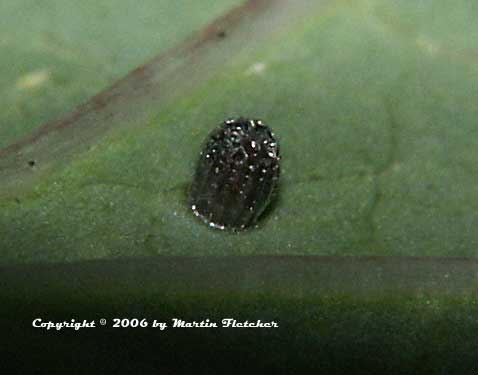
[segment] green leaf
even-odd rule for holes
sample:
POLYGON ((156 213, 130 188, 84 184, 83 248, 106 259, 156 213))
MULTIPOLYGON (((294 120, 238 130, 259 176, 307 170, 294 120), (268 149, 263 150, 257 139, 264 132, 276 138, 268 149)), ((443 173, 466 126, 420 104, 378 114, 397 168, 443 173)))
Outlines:
POLYGON ((171 48, 183 39, 235 5, 239 4, 241 0, 207 0, 199 2, 191 0, 168 1, 164 0, 146 0, 138 4, 123 0, 113 1, 109 0, 97 1, 66 2, 62 0, 45 0, 40 3, 34 0, 5 0, 0 5, 2 20, 0 27, 0 70, 0 92, 2 96, 2 113, 0 117, 0 147, 6 146, 44 122, 52 120, 83 102, 159 52, 171 48))
POLYGON ((151 255, 242 255, 246 254, 381 255, 440 255, 471 256, 477 254, 478 234, 474 229, 478 222, 478 187, 475 167, 478 156, 477 118, 478 76, 474 44, 478 31, 473 19, 478 13, 476 6, 464 1, 444 3, 302 1, 251 1, 209 26, 192 39, 163 54, 71 114, 0 152, 0 219, 2 262, 55 261, 151 255), (273 128, 280 141, 283 157, 283 172, 279 199, 255 229, 237 235, 211 230, 193 217, 187 203, 187 190, 203 138, 225 118, 239 115, 261 118, 273 128))
MULTIPOLYGON (((0 328, 9 338, 6 359, 27 352, 34 359, 16 364, 15 372, 24 367, 48 365, 44 348, 64 359, 80 348, 100 348, 84 351, 84 366, 126 371, 134 365, 148 370, 152 359, 167 370, 180 351, 189 354, 182 367, 191 367, 191 358, 216 365, 236 365, 238 358, 257 367, 299 370, 306 365, 330 373, 418 373, 473 373, 476 366, 476 261, 439 256, 475 256, 478 243, 478 215, 476 107, 478 70, 476 47, 478 6, 468 1, 360 1, 250 0, 179 43, 182 38, 233 5, 233 1, 146 2, 144 8, 133 8, 126 2, 83 2, 78 5, 49 0, 44 8, 31 1, 5 2, 0 5, 5 20, 0 31, 5 108, 0 122, 0 183, 0 328), (261 118, 274 129, 281 143, 283 170, 279 197, 255 229, 235 235, 210 229, 194 218, 188 206, 187 192, 203 138, 225 118, 239 115, 261 118), (278 320, 279 330, 197 330, 193 331, 117 330, 106 327, 63 335, 30 328, 34 318, 49 320, 135 318, 153 320, 223 318, 278 320), (161 54, 59 120, 37 127, 92 95, 153 54, 161 54), (269 255, 265 257, 205 257, 201 255, 247 255, 269 255), (113 361, 98 361, 102 346, 113 361), (388 255, 434 255, 430 258, 398 257, 388 255), (112 338, 120 340, 119 354, 111 343, 112 338)), ((55 361, 56 367, 67 368, 63 361, 55 361)))

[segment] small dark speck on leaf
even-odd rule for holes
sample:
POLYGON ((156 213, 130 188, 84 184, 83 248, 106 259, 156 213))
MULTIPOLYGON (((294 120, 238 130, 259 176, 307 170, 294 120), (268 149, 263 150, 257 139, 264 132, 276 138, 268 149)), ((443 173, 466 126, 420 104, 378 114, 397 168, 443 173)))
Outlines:
POLYGON ((30 160, 29 162, 28 160, 28 164, 30 167, 34 167, 36 164, 36 162, 34 160, 30 160))
POLYGON ((308 181, 311 182, 315 182, 320 181, 324 178, 320 175, 315 174, 310 176, 309 175, 308 181))
POLYGON ((219 30, 217 33, 217 37, 221 38, 225 38, 227 35, 225 31, 223 30, 219 30))

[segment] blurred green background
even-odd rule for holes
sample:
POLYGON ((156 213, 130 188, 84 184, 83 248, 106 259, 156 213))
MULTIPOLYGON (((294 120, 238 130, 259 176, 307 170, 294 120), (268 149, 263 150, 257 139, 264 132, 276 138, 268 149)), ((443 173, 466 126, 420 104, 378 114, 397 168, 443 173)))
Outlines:
POLYGON ((166 1, 149 0, 138 2, 126 0, 115 1, 101 0, 72 1, 52 0, 41 1, 25 0, 14 1, 6 0, 0 3, 1 22, 0 27, 0 68, 2 72, 0 81, 3 109, 0 119, 0 148, 7 145, 43 123, 52 120, 86 101, 91 96, 106 88, 134 68, 144 63, 157 54, 170 48, 207 23, 241 1, 227 0, 207 0, 199 2, 190 0, 166 1))

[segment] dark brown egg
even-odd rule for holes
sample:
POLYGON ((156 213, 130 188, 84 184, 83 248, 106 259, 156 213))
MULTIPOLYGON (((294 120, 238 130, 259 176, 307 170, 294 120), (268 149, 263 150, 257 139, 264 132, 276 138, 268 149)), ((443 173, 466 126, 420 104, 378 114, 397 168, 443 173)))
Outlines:
POLYGON ((276 188, 280 172, 279 163, 280 159, 278 143, 269 127, 259 120, 250 120, 243 118, 239 118, 226 121, 208 136, 201 152, 190 193, 190 204, 195 215, 199 217, 210 226, 221 229, 242 230, 255 224, 269 203, 276 188))

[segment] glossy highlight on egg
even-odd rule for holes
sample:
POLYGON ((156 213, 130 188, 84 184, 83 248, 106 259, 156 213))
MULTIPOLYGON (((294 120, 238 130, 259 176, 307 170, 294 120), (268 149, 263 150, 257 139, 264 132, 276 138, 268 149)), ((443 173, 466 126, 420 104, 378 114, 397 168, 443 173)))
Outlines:
POLYGON ((204 144, 199 158, 190 192, 190 203, 193 213, 208 225, 214 228, 239 231, 255 225, 270 202, 277 189, 280 172, 280 162, 279 145, 271 129, 260 120, 252 120, 240 117, 223 122, 220 127, 211 132, 204 144))

